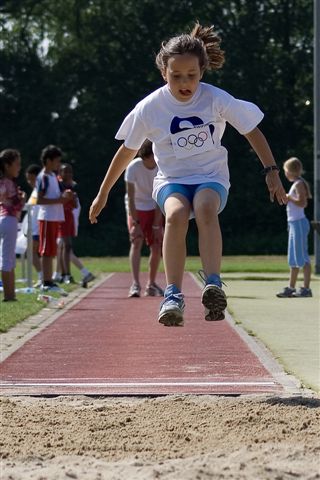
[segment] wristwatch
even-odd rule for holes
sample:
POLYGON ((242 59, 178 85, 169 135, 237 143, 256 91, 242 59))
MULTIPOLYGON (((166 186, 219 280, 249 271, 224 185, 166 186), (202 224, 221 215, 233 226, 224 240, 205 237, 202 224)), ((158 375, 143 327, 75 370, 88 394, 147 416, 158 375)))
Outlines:
POLYGON ((271 171, 275 170, 279 172, 280 170, 280 168, 276 165, 273 165, 265 167, 261 170, 261 174, 264 175, 268 174, 271 171))

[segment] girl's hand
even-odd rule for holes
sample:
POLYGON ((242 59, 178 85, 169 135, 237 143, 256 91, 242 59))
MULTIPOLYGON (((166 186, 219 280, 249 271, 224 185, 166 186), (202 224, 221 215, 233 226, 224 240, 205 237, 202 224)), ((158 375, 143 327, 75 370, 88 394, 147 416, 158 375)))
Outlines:
POLYGON ((141 238, 143 238, 143 233, 140 225, 138 224, 135 225, 134 224, 130 230, 129 235, 131 243, 132 242, 136 239, 140 237, 141 238))
POLYGON ((97 218, 100 213, 102 210, 106 205, 108 196, 107 195, 102 197, 101 194, 98 194, 92 203, 89 212, 89 219, 92 225, 93 224, 97 223, 97 218))
POLYGON ((288 201, 287 195, 282 184, 278 173, 276 170, 271 170, 273 171, 268 172, 266 176, 266 182, 270 195, 270 202, 274 202, 275 197, 276 199, 280 205, 286 205, 288 201))

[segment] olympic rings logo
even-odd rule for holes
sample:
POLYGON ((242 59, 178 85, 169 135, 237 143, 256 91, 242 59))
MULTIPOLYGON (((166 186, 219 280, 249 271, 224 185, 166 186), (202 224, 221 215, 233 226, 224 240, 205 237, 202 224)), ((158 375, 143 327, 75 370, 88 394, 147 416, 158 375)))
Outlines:
POLYGON ((208 135, 205 131, 201 131, 198 135, 192 134, 191 134, 187 137, 182 136, 178 138, 177 143, 178 146, 182 148, 191 148, 194 146, 200 148, 201 148, 207 139, 208 135))

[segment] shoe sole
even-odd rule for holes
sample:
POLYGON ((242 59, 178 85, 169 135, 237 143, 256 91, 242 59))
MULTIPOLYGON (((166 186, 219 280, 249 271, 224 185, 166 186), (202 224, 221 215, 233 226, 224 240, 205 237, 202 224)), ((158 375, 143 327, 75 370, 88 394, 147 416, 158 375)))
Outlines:
POLYGON ((177 309, 173 309, 163 313, 159 318, 159 323, 163 324, 165 326, 183 326, 184 322, 184 320, 183 315, 181 311, 177 309))
POLYGON ((202 295, 202 303, 205 308, 205 321, 219 321, 224 319, 225 317, 224 311, 227 307, 227 303, 226 296, 223 290, 216 286, 209 285, 205 288, 202 295))
POLYGON ((130 294, 129 293, 128 298, 139 298, 140 296, 140 294, 136 293, 132 293, 134 294, 130 294))

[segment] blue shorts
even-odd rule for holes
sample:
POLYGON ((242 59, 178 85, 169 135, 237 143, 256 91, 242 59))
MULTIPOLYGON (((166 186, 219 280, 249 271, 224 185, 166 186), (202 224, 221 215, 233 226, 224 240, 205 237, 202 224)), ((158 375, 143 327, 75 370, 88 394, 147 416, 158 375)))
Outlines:
POLYGON ((310 264, 310 259, 308 253, 308 235, 310 230, 310 226, 309 222, 306 217, 302 219, 288 222, 288 228, 289 232, 288 241, 288 262, 290 267, 301 268, 306 264, 310 264))
POLYGON ((203 189, 211 189, 218 193, 220 197, 220 204, 219 208, 218 213, 222 212, 226 205, 228 196, 228 192, 224 186, 216 182, 207 182, 207 183, 187 185, 185 184, 170 183, 165 185, 159 190, 156 201, 160 208, 164 214, 164 204, 167 198, 171 195, 175 193, 181 194, 188 199, 191 205, 193 204, 193 199, 196 193, 203 189))

